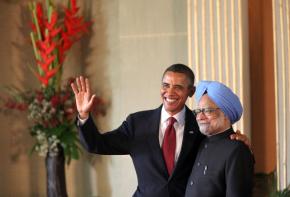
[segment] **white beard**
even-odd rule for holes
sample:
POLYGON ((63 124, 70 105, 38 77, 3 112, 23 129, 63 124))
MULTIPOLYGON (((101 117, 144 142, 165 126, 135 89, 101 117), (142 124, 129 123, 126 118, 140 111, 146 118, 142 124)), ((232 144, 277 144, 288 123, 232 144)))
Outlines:
POLYGON ((206 123, 200 123, 202 124, 198 124, 200 132, 205 135, 207 136, 211 134, 209 132, 208 134, 210 124, 206 123))

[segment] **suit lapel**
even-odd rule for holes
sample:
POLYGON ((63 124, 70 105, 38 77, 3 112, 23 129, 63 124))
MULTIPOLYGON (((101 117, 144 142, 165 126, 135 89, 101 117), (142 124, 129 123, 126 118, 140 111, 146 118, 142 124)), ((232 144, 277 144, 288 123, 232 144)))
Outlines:
POLYGON ((163 158, 163 155, 162 150, 160 146, 159 137, 159 131, 161 114, 162 104, 160 107, 153 111, 152 115, 148 120, 147 128, 145 132, 148 132, 149 135, 147 139, 148 142, 150 147, 151 147, 152 154, 154 158, 157 165, 157 166, 164 176, 167 177, 169 176, 167 170, 165 162, 163 158))
POLYGON ((173 172, 169 178, 169 176, 163 156, 162 150, 160 146, 159 139, 159 130, 161 114, 162 104, 160 107, 153 111, 152 115, 148 119, 147 124, 145 128, 145 132, 149 135, 147 139, 148 143, 151 148, 152 153, 157 166, 164 176, 171 179, 179 168, 182 168, 182 166, 186 160, 192 149, 196 144, 194 143, 198 143, 196 139, 199 139, 200 132, 199 132, 197 123, 193 114, 190 109, 186 106, 185 120, 185 124, 181 151, 173 172))
POLYGON ((198 139, 200 134, 197 123, 193 114, 189 108, 187 107, 186 106, 185 120, 185 124, 183 138, 182 146, 177 163, 176 162, 175 168, 172 175, 174 175, 175 171, 182 166, 184 162, 187 162, 186 159, 190 153, 194 146, 196 146, 196 139, 198 139))

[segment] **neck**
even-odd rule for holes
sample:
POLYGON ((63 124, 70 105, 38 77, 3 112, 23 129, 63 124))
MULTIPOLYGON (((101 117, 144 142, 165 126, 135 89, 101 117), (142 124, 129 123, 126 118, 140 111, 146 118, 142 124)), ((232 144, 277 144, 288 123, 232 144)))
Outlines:
POLYGON ((207 137, 211 137, 212 136, 217 135, 226 131, 231 128, 231 124, 229 127, 225 127, 219 131, 211 134, 207 135, 207 137))

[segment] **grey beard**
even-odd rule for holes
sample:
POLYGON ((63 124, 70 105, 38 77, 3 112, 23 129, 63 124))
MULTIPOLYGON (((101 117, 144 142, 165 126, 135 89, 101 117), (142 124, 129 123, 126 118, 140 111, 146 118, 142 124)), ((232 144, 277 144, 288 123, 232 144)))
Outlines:
POLYGON ((198 124, 200 132, 205 135, 208 136, 209 135, 208 131, 209 127, 210 124, 198 124))

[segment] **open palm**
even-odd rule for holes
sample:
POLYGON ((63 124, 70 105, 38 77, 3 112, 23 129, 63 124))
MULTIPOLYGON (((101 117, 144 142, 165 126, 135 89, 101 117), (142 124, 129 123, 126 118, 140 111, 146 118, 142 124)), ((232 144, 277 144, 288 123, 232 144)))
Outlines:
POLYGON ((95 96, 96 95, 91 95, 90 85, 88 79, 81 76, 76 78, 75 82, 71 83, 71 86, 75 96, 76 104, 77 109, 80 116, 80 118, 82 118, 84 119, 88 117, 90 112, 92 109, 93 103, 95 96))

